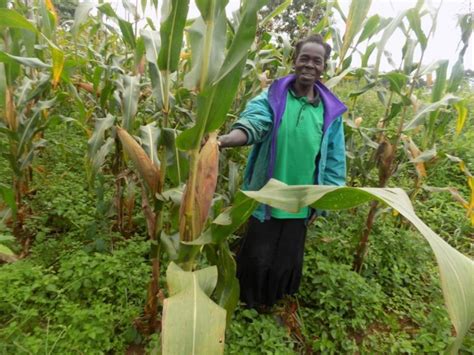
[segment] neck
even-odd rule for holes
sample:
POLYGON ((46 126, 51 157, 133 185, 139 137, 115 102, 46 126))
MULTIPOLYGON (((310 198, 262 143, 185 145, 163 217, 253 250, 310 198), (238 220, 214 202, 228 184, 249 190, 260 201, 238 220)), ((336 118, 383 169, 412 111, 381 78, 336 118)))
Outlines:
POLYGON ((313 85, 302 85, 301 83, 295 82, 293 86, 293 88, 297 96, 305 96, 310 100, 314 99, 314 92, 313 85))

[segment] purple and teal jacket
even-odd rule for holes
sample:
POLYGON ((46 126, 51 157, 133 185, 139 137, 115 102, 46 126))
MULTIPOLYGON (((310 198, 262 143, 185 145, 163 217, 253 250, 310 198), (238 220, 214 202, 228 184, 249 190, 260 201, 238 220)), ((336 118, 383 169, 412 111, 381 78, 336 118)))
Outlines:
MULTIPOLYGON (((273 176, 276 158, 278 132, 285 109, 288 90, 295 79, 295 75, 289 75, 273 82, 269 89, 264 91, 249 102, 232 129, 241 129, 247 134, 247 145, 254 145, 249 157, 244 175, 243 190, 260 190, 273 176)), ((345 105, 326 87, 319 80, 315 85, 315 89, 318 93, 324 106, 324 113, 323 134, 320 151, 317 160, 315 176, 315 184, 322 185, 334 185, 341 186, 345 184, 346 172, 345 147, 342 115, 347 109, 345 105)), ((270 210, 268 206, 260 205, 252 215, 262 221, 270 218, 270 210)))

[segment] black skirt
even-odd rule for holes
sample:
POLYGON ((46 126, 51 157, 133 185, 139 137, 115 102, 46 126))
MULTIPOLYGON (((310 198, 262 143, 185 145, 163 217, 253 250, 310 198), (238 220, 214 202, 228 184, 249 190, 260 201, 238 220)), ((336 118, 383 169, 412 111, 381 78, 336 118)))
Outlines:
POLYGON ((294 294, 298 289, 301 281, 306 231, 305 219, 278 219, 272 218, 263 222, 251 216, 248 225, 248 230, 237 257, 237 274, 240 284, 240 297, 247 307, 252 308, 262 305, 271 306, 284 296, 294 294))

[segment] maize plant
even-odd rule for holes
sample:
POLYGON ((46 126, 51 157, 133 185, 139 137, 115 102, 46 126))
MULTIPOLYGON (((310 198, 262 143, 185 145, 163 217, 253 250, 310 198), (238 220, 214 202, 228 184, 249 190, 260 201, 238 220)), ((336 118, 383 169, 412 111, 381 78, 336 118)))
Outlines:
POLYGON ((8 151, 1 154, 8 160, 12 173, 12 186, 16 203, 13 225, 13 233, 23 243, 23 255, 27 254, 31 238, 24 235, 23 225, 26 212, 24 208, 23 199, 29 190, 29 184, 32 178, 32 162, 39 149, 45 145, 46 141, 43 137, 43 132, 52 121, 57 121, 60 117, 54 115, 54 110, 60 101, 57 96, 57 89, 60 82, 65 60, 64 54, 55 43, 54 30, 57 24, 57 17, 54 8, 50 2, 44 1, 39 1, 34 11, 21 2, 12 2, 13 7, 19 11, 10 9, 7 2, 3 2, 0 7, 0 23, 2 27, 2 36, 0 56, 0 106, 2 121, 0 121, 0 133, 6 136, 8 143, 8 151), (42 48, 36 51, 35 46, 42 48))

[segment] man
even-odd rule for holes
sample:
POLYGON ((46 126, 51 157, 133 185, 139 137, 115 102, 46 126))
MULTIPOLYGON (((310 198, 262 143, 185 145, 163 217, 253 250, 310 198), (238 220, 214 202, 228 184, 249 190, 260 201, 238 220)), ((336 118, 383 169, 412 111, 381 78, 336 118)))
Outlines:
MULTIPOLYGON (((233 125, 230 133, 219 137, 219 143, 222 148, 254 144, 245 172, 243 190, 259 190, 271 177, 291 185, 343 185, 345 181, 345 151, 342 114, 347 108, 319 80, 327 65, 331 48, 320 35, 312 35, 296 43, 294 59, 294 74, 278 79, 265 91, 250 101, 237 122, 233 125)), ((315 212, 306 206, 296 213, 291 213, 260 204, 249 220, 248 230, 237 258, 237 274, 241 288, 241 299, 249 308, 259 308, 263 306, 271 306, 285 295, 297 292, 301 279, 307 223, 315 212)))

